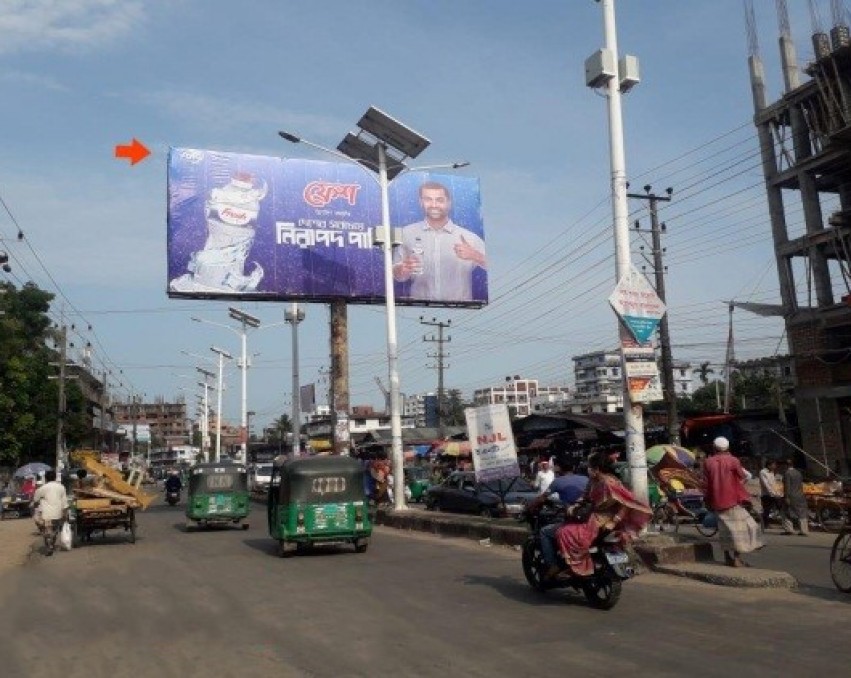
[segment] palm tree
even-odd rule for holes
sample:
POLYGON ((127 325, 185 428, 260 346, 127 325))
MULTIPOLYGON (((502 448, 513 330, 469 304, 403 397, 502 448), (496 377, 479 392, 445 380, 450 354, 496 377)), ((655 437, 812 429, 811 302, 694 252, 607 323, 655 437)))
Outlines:
POLYGON ((693 373, 698 375, 701 382, 705 387, 709 382, 709 374, 713 374, 714 370, 709 367, 711 363, 707 361, 700 364, 700 367, 694 370, 693 369, 693 373))

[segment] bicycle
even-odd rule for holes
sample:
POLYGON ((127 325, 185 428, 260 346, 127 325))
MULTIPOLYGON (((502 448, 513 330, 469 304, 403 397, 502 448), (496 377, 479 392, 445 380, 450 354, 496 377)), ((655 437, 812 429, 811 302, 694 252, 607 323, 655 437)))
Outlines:
POLYGON ((713 537, 718 531, 717 521, 706 520, 707 515, 711 513, 706 507, 702 505, 694 510, 685 509, 688 513, 682 513, 673 502, 665 498, 654 507, 651 522, 660 533, 668 531, 677 532, 681 523, 692 524, 703 537, 713 537))
POLYGON ((833 544, 830 555, 830 569, 831 577, 838 590, 844 593, 851 593, 851 527, 846 516, 846 520, 844 525, 833 544))

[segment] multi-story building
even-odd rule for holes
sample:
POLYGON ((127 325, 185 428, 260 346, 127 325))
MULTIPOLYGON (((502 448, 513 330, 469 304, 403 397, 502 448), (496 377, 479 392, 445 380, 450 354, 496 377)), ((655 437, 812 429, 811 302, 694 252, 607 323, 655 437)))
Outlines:
POLYGON ((513 416, 520 417, 527 416, 532 413, 532 399, 538 395, 538 380, 532 379, 523 379, 519 375, 505 377, 505 385, 474 390, 473 401, 475 405, 500 404, 505 402, 513 416))
POLYGON ((694 392, 694 375, 691 363, 673 360, 672 362, 674 383, 677 397, 690 397, 694 392))
MULTIPOLYGON (((574 396, 569 401, 567 411, 572 413, 617 412, 623 410, 623 377, 619 349, 618 350, 597 351, 573 357, 574 364, 575 386, 574 396)), ((694 392, 691 364, 683 361, 673 361, 673 373, 676 393, 677 397, 688 397, 694 392)))
POLYGON ((169 403, 159 396, 153 403, 135 402, 114 402, 112 406, 114 419, 117 426, 122 427, 126 430, 132 430, 133 423, 149 425, 150 429, 150 435, 155 445, 166 447, 174 445, 184 445, 191 442, 191 432, 188 421, 185 401, 179 400, 169 403))
POLYGON ((575 385, 574 396, 567 411, 574 413, 611 412, 623 411, 623 380, 620 353, 617 349, 616 350, 596 351, 573 357, 575 385))
POLYGON ((769 376, 773 377, 783 390, 792 390, 795 385, 794 359, 788 355, 783 355, 743 361, 736 361, 735 368, 743 377, 769 376))
POLYGON ((565 386, 539 386, 535 397, 531 398, 531 406, 532 412, 538 414, 558 412, 565 412, 571 401, 570 389, 565 386))
POLYGON ((427 393, 425 394, 418 394, 405 397, 403 409, 403 416, 412 420, 417 428, 429 427, 438 427, 437 406, 437 395, 433 393, 427 393))
MULTIPOLYGON (((779 304, 738 304, 763 315, 770 314, 783 318, 794 365, 794 391, 802 448, 820 450, 819 457, 829 469, 841 474, 851 473, 851 363, 847 360, 851 347, 851 295, 843 294, 851 282, 849 273, 851 232, 851 147, 848 133, 851 122, 851 44, 844 12, 834 12, 835 22, 829 33, 817 29, 812 36, 813 61, 800 68, 791 36, 781 35, 779 46, 785 91, 774 102, 768 101, 765 71, 754 32, 748 62, 767 201, 779 284, 779 304)), ((824 469, 814 463, 813 472, 824 473, 824 469)))

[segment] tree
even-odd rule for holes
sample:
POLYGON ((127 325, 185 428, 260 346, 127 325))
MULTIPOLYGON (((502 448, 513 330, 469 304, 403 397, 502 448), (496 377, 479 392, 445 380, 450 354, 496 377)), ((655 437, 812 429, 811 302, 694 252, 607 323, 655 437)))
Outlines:
POLYGON ((445 398, 443 422, 449 426, 462 426, 466 424, 466 419, 464 413, 464 409, 472 405, 464 402, 462 398, 462 392, 458 389, 449 389, 445 398))
POLYGON ((291 432, 292 430, 292 420, 286 413, 281 415, 278 419, 274 420, 272 424, 269 428, 269 442, 272 443, 282 442, 286 441, 286 433, 291 432))
POLYGON ((699 368, 693 370, 693 374, 697 374, 701 382, 704 386, 708 385, 709 381, 709 374, 713 374, 714 370, 710 368, 710 364, 708 361, 700 364, 699 368))
MULTIPOLYGON (((58 386, 47 378, 56 371, 48 364, 56 359, 56 353, 47 347, 47 341, 53 337, 50 319, 47 314, 53 295, 40 289, 32 283, 27 283, 19 290, 9 283, 0 284, 0 309, 4 312, 0 319, 0 464, 13 466, 32 460, 52 460, 55 453, 55 437, 57 417, 58 386)), ((71 389, 69 403, 75 399, 71 389)))
POLYGON ((718 396, 723 403, 725 388, 723 382, 715 380, 699 388, 692 394, 690 412, 710 412, 719 410, 718 403, 718 396))

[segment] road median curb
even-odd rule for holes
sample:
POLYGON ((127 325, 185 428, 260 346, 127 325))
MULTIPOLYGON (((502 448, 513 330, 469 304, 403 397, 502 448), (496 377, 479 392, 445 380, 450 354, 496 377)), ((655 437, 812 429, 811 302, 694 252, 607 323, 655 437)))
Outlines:
POLYGON ((412 508, 402 511, 392 509, 378 508, 373 518, 376 524, 405 530, 425 532, 442 536, 474 539, 479 541, 488 540, 494 544, 517 546, 522 544, 529 532, 525 525, 512 524, 487 518, 439 513, 434 513, 412 508))
POLYGON ((789 573, 755 568, 733 568, 717 563, 687 563, 654 565, 653 570, 660 573, 683 577, 721 586, 752 588, 772 588, 789 589, 796 588, 798 584, 796 579, 789 573))

